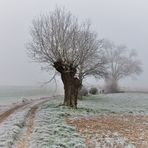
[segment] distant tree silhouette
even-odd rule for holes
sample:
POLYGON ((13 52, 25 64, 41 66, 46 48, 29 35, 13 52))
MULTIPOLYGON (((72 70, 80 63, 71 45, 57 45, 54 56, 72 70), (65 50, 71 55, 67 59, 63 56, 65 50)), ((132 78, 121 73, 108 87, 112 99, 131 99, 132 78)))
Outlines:
POLYGON ((105 78, 106 86, 107 90, 110 92, 117 92, 118 90, 118 81, 121 79, 125 79, 123 78, 139 75, 142 71, 142 66, 141 61, 137 59, 137 54, 135 50, 129 50, 126 46, 120 45, 118 46, 108 40, 104 40, 103 42, 104 42, 102 47, 104 48, 106 60, 107 60, 107 73, 104 78, 105 78))

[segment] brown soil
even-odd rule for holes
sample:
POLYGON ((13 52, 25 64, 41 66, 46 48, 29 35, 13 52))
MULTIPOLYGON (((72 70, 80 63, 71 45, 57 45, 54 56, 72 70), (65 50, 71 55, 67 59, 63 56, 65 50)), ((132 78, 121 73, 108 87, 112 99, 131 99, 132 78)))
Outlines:
POLYGON ((33 123, 35 116, 36 110, 39 108, 36 106, 32 108, 29 114, 30 114, 27 120, 25 125, 27 128, 25 132, 25 135, 23 135, 17 146, 17 148, 27 148, 29 145, 29 143, 33 129, 33 123))
POLYGON ((2 123, 4 121, 12 114, 17 110, 23 107, 29 103, 24 103, 22 104, 14 106, 16 107, 10 108, 10 109, 6 111, 1 114, 0 115, 0 123, 2 123))
MULTIPOLYGON (((88 148, 93 148, 98 147, 96 143, 100 143, 100 147, 104 147, 104 144, 103 146, 106 137, 114 140, 116 138, 114 137, 120 136, 124 138, 125 140, 126 145, 130 143, 131 144, 135 145, 138 148, 147 148, 148 146, 148 116, 124 116, 114 115, 116 116, 110 115, 106 116, 101 116, 93 118, 93 117, 84 118, 71 120, 69 119, 66 120, 67 123, 76 127, 77 131, 79 131, 86 139, 86 144, 88 148)), ((112 145, 105 145, 105 147, 112 148, 122 148, 126 146, 124 145, 118 144, 114 142, 112 142, 112 145)))

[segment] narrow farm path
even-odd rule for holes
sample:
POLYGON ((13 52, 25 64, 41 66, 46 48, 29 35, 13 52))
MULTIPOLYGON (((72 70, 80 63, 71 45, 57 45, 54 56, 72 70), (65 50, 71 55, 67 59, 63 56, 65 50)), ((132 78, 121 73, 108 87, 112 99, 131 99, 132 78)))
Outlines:
POLYGON ((28 148, 30 143, 33 130, 34 124, 34 120, 37 110, 39 107, 40 106, 45 103, 49 101, 50 100, 46 100, 42 101, 32 106, 27 115, 27 116, 26 120, 24 124, 24 129, 23 127, 22 132, 20 136, 15 145, 15 148, 28 148))
POLYGON ((45 103, 51 100, 53 98, 49 97, 47 97, 45 98, 35 99, 30 101, 22 102, 24 103, 19 103, 12 107, 13 106, 8 106, 6 110, 2 110, 1 114, 0 115, 0 147, 3 148, 9 147, 14 148, 28 148, 31 139, 34 126, 34 120, 36 115, 37 109, 45 103))
POLYGON ((0 124, 5 121, 8 117, 16 111, 17 111, 23 107, 29 104, 30 103, 32 102, 27 102, 25 103, 21 103, 23 104, 16 105, 13 107, 7 110, 0 114, 0 124))

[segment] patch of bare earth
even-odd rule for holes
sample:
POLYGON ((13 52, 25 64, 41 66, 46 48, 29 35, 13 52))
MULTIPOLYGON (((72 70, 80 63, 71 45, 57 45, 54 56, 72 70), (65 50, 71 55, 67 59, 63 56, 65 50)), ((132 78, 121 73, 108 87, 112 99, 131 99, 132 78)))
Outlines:
POLYGON ((94 117, 83 118, 70 120, 72 119, 66 119, 66 122, 71 125, 76 127, 77 131, 79 131, 86 139, 86 144, 88 148, 102 147, 105 148, 122 148, 127 146, 141 148, 148 148, 148 116, 139 116, 141 115, 133 116, 129 116, 109 115, 111 116, 107 115, 105 116, 101 116, 93 118, 94 117))

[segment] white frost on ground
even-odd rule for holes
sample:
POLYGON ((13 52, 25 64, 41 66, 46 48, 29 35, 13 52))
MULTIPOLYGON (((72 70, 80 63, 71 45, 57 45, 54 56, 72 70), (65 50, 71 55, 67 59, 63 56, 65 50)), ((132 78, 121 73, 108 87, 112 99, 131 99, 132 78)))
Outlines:
POLYGON ((140 93, 119 93, 115 94, 102 94, 94 96, 89 96, 84 99, 84 102, 83 100, 79 102, 79 107, 82 107, 92 109, 97 112, 102 114, 103 113, 114 113, 125 114, 138 115, 136 114, 144 115, 148 115, 148 94, 140 93))
POLYGON ((133 144, 129 142, 126 138, 121 136, 120 134, 116 133, 110 133, 107 135, 103 135, 100 137, 100 135, 95 135, 95 136, 91 138, 91 145, 95 145, 96 148, 114 148, 118 147, 125 148, 136 148, 133 144), (98 138, 99 136, 100 138, 98 138))
POLYGON ((26 117, 29 110, 30 109, 24 109, 24 110, 20 112, 16 112, 16 114, 14 114, 10 115, 10 116, 7 120, 2 123, 1 122, 0 129, 0 148, 11 148, 12 146, 15 142, 17 140, 22 128, 23 128, 25 120, 26 117))
POLYGON ((0 105, 0 114, 1 114, 10 108, 10 106, 4 105, 0 105))
MULTIPOLYGON (((36 147, 51 148, 55 148, 53 147, 60 148, 70 148, 68 147, 74 148, 79 147, 77 148, 85 147, 84 140, 76 131, 75 128, 70 127, 72 126, 67 126, 64 121, 64 118, 78 118, 83 116, 90 117, 101 114, 108 114, 112 113, 123 114, 130 114, 134 115, 139 114, 146 115, 148 112, 148 94, 107 94, 109 95, 103 94, 105 95, 90 96, 81 101, 79 101, 79 105, 77 110, 71 109, 64 107, 55 107, 63 100, 61 99, 57 99, 53 101, 51 101, 46 105, 41 108, 38 112, 35 119, 35 125, 32 137, 33 140, 31 142, 30 148, 36 147)), ((134 145, 127 143, 125 139, 121 136, 116 136, 112 138, 107 137, 103 139, 105 143, 105 146, 110 145, 108 144, 120 143, 125 145, 125 147, 130 148, 134 148, 134 145)), ((100 143, 101 142, 96 143, 99 145, 100 143)))
POLYGON ((45 106, 40 109, 37 114, 35 120, 34 130, 32 135, 32 139, 31 143, 30 148, 38 147, 39 148, 79 148, 85 148, 85 139, 84 139, 77 133, 75 128, 70 126, 66 125, 64 121, 64 117, 69 116, 70 116, 70 112, 68 115, 66 112, 69 109, 65 110, 61 108, 58 108, 53 105, 50 104, 50 106, 48 105, 45 106))
MULTIPOLYGON (((139 114, 144 115, 148 115, 148 94, 123 94, 104 94, 93 96, 88 96, 83 100, 78 102, 78 110, 73 109, 65 108, 67 107, 58 106, 63 100, 60 96, 58 99, 52 100, 47 103, 40 108, 37 111, 34 123, 34 127, 32 135, 32 139, 30 142, 30 148, 84 148, 86 147, 85 143, 85 139, 77 133, 75 128, 67 125, 64 120, 67 118, 78 118, 84 116, 92 116, 104 114, 122 114, 120 115, 126 114, 135 115, 139 114)), ((7 148, 12 147, 19 138, 20 135, 24 126, 25 121, 27 114, 29 111, 31 106, 13 114, 6 120, 0 125, 0 148, 7 148)), ((104 137, 105 144, 111 144, 120 142, 125 144, 127 140, 122 137, 118 136, 113 139, 108 137, 104 137)), ((127 148, 135 148, 132 144, 127 146, 127 148)), ((98 140, 98 148, 100 143, 98 140)), ((95 137, 93 140, 96 141, 95 137)))
MULTIPOLYGON (((36 101, 31 103, 27 105, 27 104, 23 107, 19 109, 21 110, 17 110, 12 114, 3 122, 0 125, 0 148, 12 148, 16 141, 19 140, 19 137, 22 131, 22 130, 24 127, 25 122, 29 112, 32 106, 33 106, 41 101, 42 100, 38 100, 36 101)), ((17 103, 17 105, 21 105, 21 103, 17 103)), ((15 146, 13 147, 15 148, 15 146)), ((12 105, 11 106, 12 108, 12 105)))

